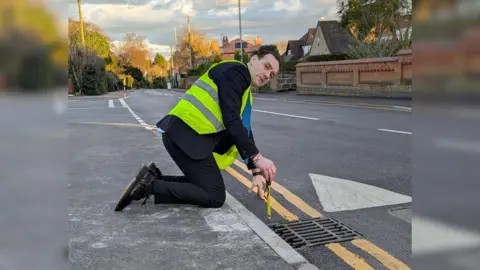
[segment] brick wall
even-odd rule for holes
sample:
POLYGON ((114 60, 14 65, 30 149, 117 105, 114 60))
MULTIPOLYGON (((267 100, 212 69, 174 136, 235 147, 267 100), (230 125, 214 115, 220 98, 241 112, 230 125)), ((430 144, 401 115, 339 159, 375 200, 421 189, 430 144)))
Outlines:
POLYGON ((412 71, 412 50, 403 50, 395 57, 337 61, 301 63, 296 66, 296 74, 297 92, 301 94, 307 93, 312 94, 333 94, 344 95, 367 96, 411 97, 412 93, 411 89, 412 71))

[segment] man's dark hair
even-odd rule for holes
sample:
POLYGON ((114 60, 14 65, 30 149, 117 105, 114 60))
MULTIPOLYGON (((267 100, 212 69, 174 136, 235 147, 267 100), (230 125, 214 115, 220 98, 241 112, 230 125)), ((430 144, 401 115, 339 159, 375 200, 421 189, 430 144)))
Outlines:
POLYGON ((265 55, 270 54, 272 54, 279 63, 281 62, 280 59, 280 55, 278 51, 278 48, 274 45, 261 45, 256 51, 252 52, 251 56, 257 55, 259 59, 262 59, 265 55))

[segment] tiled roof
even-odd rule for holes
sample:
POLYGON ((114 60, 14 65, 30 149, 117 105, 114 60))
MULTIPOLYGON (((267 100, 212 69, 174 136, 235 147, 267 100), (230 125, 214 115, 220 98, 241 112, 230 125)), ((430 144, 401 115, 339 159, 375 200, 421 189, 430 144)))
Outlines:
MULTIPOLYGON (((224 54, 233 54, 238 50, 239 52, 240 48, 235 48, 235 43, 239 43, 240 39, 238 38, 229 42, 228 44, 221 48, 221 49, 224 54)), ((243 40, 243 42, 248 43, 247 48, 244 48, 244 50, 248 53, 250 53, 258 49, 261 45, 255 45, 246 41, 247 40, 243 40)))
POLYGON ((305 40, 289 40, 285 54, 286 56, 288 52, 288 50, 291 50, 291 54, 292 60, 300 58, 302 55, 303 57, 303 51, 302 46, 305 45, 305 40))
POLYGON ((341 26, 340 22, 336 21, 319 21, 317 27, 321 28, 326 43, 329 50, 332 54, 341 53, 345 53, 346 49, 347 49, 349 44, 351 44, 351 40, 350 37, 354 37, 346 29, 341 26))
POLYGON ((298 40, 304 40, 305 42, 304 46, 305 45, 312 45, 315 36, 316 30, 316 28, 309 28, 307 32, 298 40))

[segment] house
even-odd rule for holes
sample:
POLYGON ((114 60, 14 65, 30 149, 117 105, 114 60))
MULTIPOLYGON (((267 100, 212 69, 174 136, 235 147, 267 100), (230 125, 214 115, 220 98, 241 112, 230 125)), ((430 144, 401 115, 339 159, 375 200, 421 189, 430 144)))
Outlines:
POLYGON ((300 59, 308 53, 311 47, 314 37, 315 32, 316 28, 311 28, 298 40, 290 40, 288 41, 286 50, 283 56, 285 62, 286 61, 292 61, 300 59))
POLYGON ((305 46, 305 40, 289 40, 287 46, 286 50, 283 56, 283 60, 286 62, 291 61, 295 61, 299 59, 304 56, 304 53, 302 48, 305 46))
POLYGON ((314 39, 316 31, 316 28, 309 28, 308 30, 300 40, 304 40, 305 42, 304 46, 303 44, 302 46, 303 56, 304 56, 310 52, 314 39))
POLYGON ((309 52, 306 56, 320 55, 335 54, 342 54, 346 53, 349 44, 352 44, 352 40, 353 36, 348 30, 343 27, 339 21, 329 20, 331 21, 321 20, 323 21, 318 21, 313 42, 311 48, 309 52))
POLYGON ((224 36, 222 39, 222 46, 221 51, 222 55, 222 59, 227 60, 233 60, 235 55, 235 51, 240 51, 241 46, 245 51, 248 55, 250 57, 252 53, 260 47, 262 42, 259 36, 258 38, 258 35, 253 44, 251 41, 248 41, 242 40, 242 43, 239 38, 235 39, 231 41, 228 40, 228 37, 224 36))

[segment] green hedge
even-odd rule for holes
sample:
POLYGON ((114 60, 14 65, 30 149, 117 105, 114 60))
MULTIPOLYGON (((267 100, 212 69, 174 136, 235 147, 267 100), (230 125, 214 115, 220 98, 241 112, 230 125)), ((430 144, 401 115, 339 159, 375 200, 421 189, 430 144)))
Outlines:
POLYGON ((97 61, 99 62, 86 64, 83 69, 83 79, 82 92, 86 95, 101 95, 107 93, 108 89, 107 75, 105 69, 105 63, 101 63, 98 58, 97 61))
POLYGON ((307 62, 316 62, 333 61, 348 60, 349 58, 347 54, 328 54, 324 55, 314 55, 310 56, 307 58, 307 62))
POLYGON ((283 62, 283 60, 280 64, 280 71, 295 71, 296 69, 296 64, 300 63, 297 61, 291 61, 283 62))

